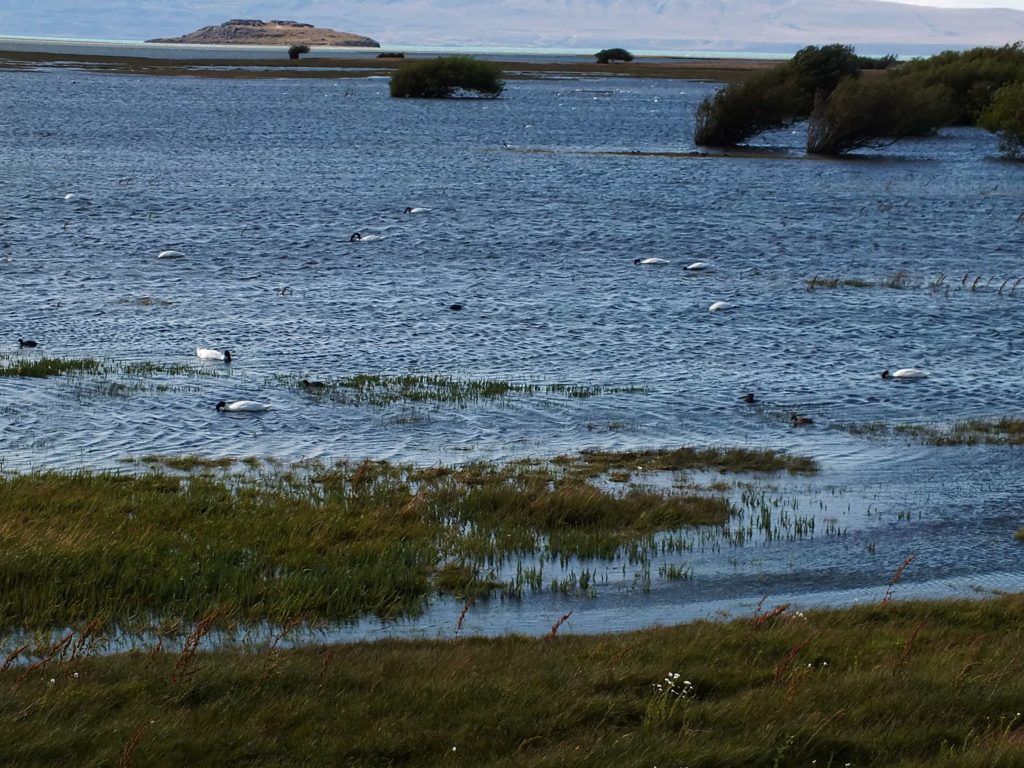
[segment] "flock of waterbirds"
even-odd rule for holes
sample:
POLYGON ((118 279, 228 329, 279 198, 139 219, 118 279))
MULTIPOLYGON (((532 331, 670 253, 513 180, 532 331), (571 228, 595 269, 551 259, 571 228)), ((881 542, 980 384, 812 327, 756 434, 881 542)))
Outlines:
MULTIPOLYGON (((221 400, 216 403, 215 408, 218 412, 237 413, 252 413, 269 411, 273 406, 269 403, 245 399, 227 401, 221 400)), ((880 374, 883 380, 903 381, 907 382, 924 379, 930 376, 928 371, 918 368, 900 368, 891 372, 887 368, 880 374)), ((222 350, 206 347, 196 347, 196 356, 199 360, 218 362, 230 365, 234 359, 229 349, 222 350)), ((793 413, 790 417, 790 424, 794 427, 810 426, 815 423, 813 418, 793 413)), ((299 383, 304 389, 317 391, 327 388, 326 382, 302 378, 299 383)), ((35 340, 18 337, 18 349, 38 349, 40 344, 35 340)), ((762 401, 752 392, 748 392, 739 397, 742 402, 753 405, 762 405, 762 401)))
MULTIPOLYGON (((241 413, 266 412, 272 408, 271 403, 243 399, 230 401, 218 401, 214 407, 218 412, 241 413)), ((885 380, 911 381, 927 378, 930 374, 921 368, 901 368, 891 372, 887 369, 882 372, 881 378, 885 380)), ((204 347, 196 347, 196 356, 202 360, 221 362, 231 365, 232 355, 228 349, 221 350, 204 347)), ((666 266, 671 264, 670 260, 660 257, 634 258, 634 266, 666 266)), ((365 234, 357 229, 349 238, 350 243, 363 243, 384 239, 381 235, 370 233, 365 234)), ((185 253, 174 249, 167 249, 158 253, 157 260, 175 260, 187 258, 185 253)), ((697 261, 686 265, 683 270, 692 273, 711 271, 712 265, 705 261, 697 261)), ((812 418, 793 413, 789 419, 792 427, 809 426, 815 424, 812 418)), ((735 304, 720 300, 709 305, 709 312, 713 313, 733 309, 735 304)), ((302 379, 300 383, 303 388, 317 390, 327 386, 324 382, 302 379)), ((34 349, 39 346, 36 340, 18 338, 19 349, 34 349)), ((421 214, 430 212, 431 208, 407 206, 403 214, 421 214)), ((748 404, 761 404, 760 400, 752 393, 747 392, 739 399, 748 404)), ((74 193, 64 195, 65 202, 86 201, 74 193)), ((449 310, 460 311, 464 308, 461 304, 450 304, 449 310)))

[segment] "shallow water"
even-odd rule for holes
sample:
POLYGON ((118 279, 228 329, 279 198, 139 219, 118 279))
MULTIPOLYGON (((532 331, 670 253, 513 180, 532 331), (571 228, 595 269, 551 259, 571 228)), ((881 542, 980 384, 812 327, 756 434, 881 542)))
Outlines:
MULTIPOLYGON (((749 609, 760 600, 837 604, 880 597, 899 562, 917 553, 896 593, 932 596, 1021 587, 1019 451, 1007 448, 934 448, 853 437, 841 427, 867 422, 948 424, 964 418, 1018 416, 1024 388, 1021 372, 1024 224, 1020 167, 997 159, 994 137, 962 128, 843 161, 803 158, 801 134, 783 130, 760 140, 779 153, 768 157, 673 157, 650 153, 692 152, 692 110, 713 84, 614 79, 511 82, 500 101, 392 101, 384 79, 230 81, 112 76, 50 70, 0 74, 0 275, 4 362, 41 355, 196 365, 204 376, 0 378, 0 458, 5 469, 117 467, 120 459, 151 453, 440 462, 553 455, 589 447, 618 449, 686 444, 770 447, 813 455, 823 463, 822 478, 779 487, 810 508, 840 488, 811 539, 772 541, 678 559, 693 572, 688 580, 607 576, 590 597, 545 594, 476 605, 467 618, 467 632, 546 631, 558 614, 575 610, 566 631, 617 629, 749 609), (542 393, 473 404, 342 405, 284 385, 275 375, 328 379, 361 373, 434 373, 458 378, 647 388, 586 398, 542 393), (908 288, 806 289, 811 277, 885 280, 904 269, 908 288), (237 397, 273 402, 267 414, 218 415, 213 403, 237 397), (926 367, 932 378, 911 383, 881 381, 882 368, 926 367), (197 345, 232 350, 232 366, 195 360, 197 345), (838 516, 846 535, 824 535, 824 518, 838 516), (792 412, 813 416, 813 428, 791 429, 792 412), (635 257, 668 258, 667 267, 635 267, 635 257), (708 272, 688 273, 682 267, 699 259, 713 264, 708 272), (39 340, 38 350, 18 350, 18 336, 39 340), (167 248, 186 253, 185 260, 156 259, 167 248), (707 312, 718 299, 736 304, 729 312, 707 312), (746 390, 759 394, 759 407, 738 402, 746 390), (377 237, 349 243, 353 231, 377 237), (406 216, 407 205, 431 210, 406 216)), ((440 603, 421 620, 387 631, 450 632, 461 607, 440 603)), ((589 566, 622 574, 620 563, 589 566)))

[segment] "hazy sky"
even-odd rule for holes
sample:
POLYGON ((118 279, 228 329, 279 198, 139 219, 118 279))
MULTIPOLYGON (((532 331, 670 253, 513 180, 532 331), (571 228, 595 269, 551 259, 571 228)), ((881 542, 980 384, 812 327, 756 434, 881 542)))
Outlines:
POLYGON ((0 35, 131 40, 176 36, 233 18, 291 19, 373 37, 386 45, 518 45, 530 47, 584 47, 614 43, 642 49, 677 49, 677 43, 698 41, 705 51, 720 43, 760 40, 769 43, 877 42, 882 44, 923 42, 935 46, 959 44, 1002 44, 1024 38, 1024 17, 1009 18, 1006 11, 987 14, 986 25, 960 18, 960 14, 944 11, 942 20, 915 5, 948 8, 1007 8, 1024 12, 1024 0, 906 0, 906 5, 883 4, 897 12, 882 12, 879 20, 877 6, 863 0, 671 0, 492 0, 482 4, 477 0, 0 0, 0 35))

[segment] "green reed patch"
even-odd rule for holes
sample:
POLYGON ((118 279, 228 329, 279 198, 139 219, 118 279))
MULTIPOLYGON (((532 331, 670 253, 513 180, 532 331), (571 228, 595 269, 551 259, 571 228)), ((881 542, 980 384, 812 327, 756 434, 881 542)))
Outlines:
MULTIPOLYGON (((141 462, 196 474, 185 476, 156 472, 140 475, 44 472, 0 477, 0 621, 0 630, 39 630, 95 620, 103 626, 145 627, 161 621, 184 627, 217 608, 221 625, 279 622, 298 616, 309 622, 353 620, 368 614, 392 617, 418 614, 433 593, 521 595, 524 589, 552 589, 555 580, 542 578, 543 562, 581 558, 619 559, 648 563, 656 550, 655 533, 699 526, 723 526, 737 510, 719 493, 687 486, 660 491, 638 486, 586 482, 595 472, 594 454, 572 459, 422 468, 380 462, 276 468, 265 463, 260 471, 212 474, 207 470, 234 467, 232 460, 148 455, 141 462), (521 557, 540 559, 536 572, 527 568, 510 581, 497 576, 503 564, 521 557)), ((701 452, 684 460, 660 458, 658 468, 713 466, 730 452, 701 452)), ((621 454, 634 463, 639 454, 621 454)))
POLYGON ((976 419, 960 421, 948 426, 904 424, 890 425, 883 422, 874 422, 848 425, 845 429, 853 435, 880 438, 903 437, 922 444, 936 446, 1009 445, 1024 445, 1024 419, 1008 417, 997 419, 976 419))
POLYGON ((399 402, 414 403, 432 402, 462 405, 485 400, 498 400, 517 395, 557 394, 578 398, 586 398, 606 394, 637 393, 649 392, 649 388, 633 386, 620 387, 557 383, 521 383, 499 380, 461 379, 444 375, 406 374, 402 375, 358 374, 353 376, 312 381, 294 376, 275 376, 276 380, 284 386, 325 399, 344 404, 384 406, 399 402))
POLYGON ((518 637, 445 641, 391 641, 287 649, 290 624, 250 651, 196 652, 209 625, 162 651, 106 656, 88 653, 89 627, 52 646, 52 659, 31 670, 17 665, 1 670, 0 764, 30 768, 64 765, 377 765, 568 766, 855 766, 859 768, 1010 768, 1024 763, 1020 644, 1024 633, 1024 599, 1014 596, 988 600, 926 603, 894 603, 804 614, 779 605, 728 623, 704 622, 612 635, 576 636, 571 616, 545 639, 518 637))
POLYGON ((42 357, 38 359, 17 359, 0 368, 0 376, 35 378, 45 378, 73 374, 98 374, 103 372, 103 365, 96 359, 71 359, 42 357))
POLYGON ((639 472, 705 470, 734 473, 752 472, 757 473, 787 472, 793 474, 813 474, 819 470, 817 462, 809 457, 788 454, 766 449, 728 448, 729 449, 681 447, 677 449, 614 452, 602 451, 584 451, 577 455, 558 457, 553 461, 558 465, 593 477, 611 472, 639 472))
POLYGON ((60 358, 42 357, 35 360, 21 358, 9 360, 6 365, 0 367, 0 376, 43 378, 58 376, 79 374, 88 376, 105 377, 118 375, 135 378, 166 376, 218 376, 226 374, 211 369, 189 364, 163 363, 144 361, 124 361, 88 358, 60 358))
POLYGON ((186 472, 192 472, 196 470, 225 469, 232 467, 236 462, 234 458, 226 457, 212 459, 193 454, 174 456, 158 454, 146 454, 136 461, 140 463, 151 466, 161 466, 171 469, 186 472))
POLYGON ((812 291, 820 289, 853 288, 887 288, 901 290, 915 285, 911 279, 908 272, 903 269, 878 280, 870 280, 859 278, 851 278, 821 277, 816 275, 805 282, 807 290, 812 291))

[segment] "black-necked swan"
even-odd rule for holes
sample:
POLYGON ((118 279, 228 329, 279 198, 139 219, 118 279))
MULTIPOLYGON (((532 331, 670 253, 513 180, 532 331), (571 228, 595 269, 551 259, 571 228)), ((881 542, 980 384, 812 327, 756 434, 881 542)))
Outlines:
POLYGON ((709 312, 717 312, 732 309, 733 305, 725 301, 717 301, 709 306, 709 312))
POLYGON ((428 212, 432 209, 424 207, 407 207, 404 212, 406 214, 418 214, 428 212))
POLYGON ((701 261, 697 261, 685 267, 686 270, 691 271, 701 271, 709 269, 711 265, 707 262, 701 261))
POLYGON ((181 259, 185 258, 185 254, 179 251, 175 250, 165 250, 160 252, 157 256, 158 259, 181 259))
POLYGON ((215 407, 216 411, 237 412, 261 412, 271 410, 271 404, 248 400, 237 400, 228 402, 222 401, 218 402, 215 407))
POLYGON ((214 349, 198 347, 196 350, 196 354, 199 359, 222 361, 226 363, 232 363, 232 356, 229 350, 224 350, 223 352, 214 349))
POLYGON ((636 258, 633 263, 636 265, 666 265, 670 263, 668 260, 656 257, 651 257, 647 258, 636 258))
POLYGON ((885 369, 880 376, 884 379, 920 379, 929 377, 930 374, 925 370, 914 368, 901 368, 891 373, 885 369))

